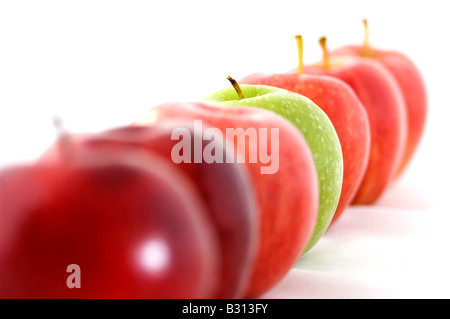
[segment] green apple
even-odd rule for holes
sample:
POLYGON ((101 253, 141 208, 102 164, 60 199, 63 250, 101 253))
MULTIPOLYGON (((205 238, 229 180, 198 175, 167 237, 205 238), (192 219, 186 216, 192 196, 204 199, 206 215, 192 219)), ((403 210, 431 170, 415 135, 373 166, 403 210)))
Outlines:
POLYGON ((320 198, 318 216, 314 231, 304 252, 309 251, 319 240, 325 232, 330 224, 336 210, 340 197, 343 179, 343 157, 340 142, 334 127, 327 115, 314 102, 300 94, 270 86, 262 85, 238 85, 233 79, 229 78, 233 86, 214 93, 202 100, 211 104, 226 106, 233 106, 256 107, 272 111, 284 117, 294 124, 304 136, 313 154, 319 181, 320 198))

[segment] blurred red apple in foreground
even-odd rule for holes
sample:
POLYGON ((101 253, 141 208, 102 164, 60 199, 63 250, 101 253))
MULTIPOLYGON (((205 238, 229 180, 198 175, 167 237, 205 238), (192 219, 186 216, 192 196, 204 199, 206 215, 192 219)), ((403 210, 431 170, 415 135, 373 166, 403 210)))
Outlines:
POLYGON ((322 63, 305 66, 305 72, 312 74, 326 74, 344 81, 350 86, 359 98, 366 111, 369 119, 371 140, 369 160, 365 174, 357 192, 352 202, 354 204, 373 204, 380 198, 393 179, 401 161, 405 148, 407 129, 407 124, 405 103, 399 86, 391 74, 378 62, 357 57, 339 56, 330 56, 326 47, 326 37, 320 40, 324 54, 322 63))
MULTIPOLYGON (((220 270, 219 281, 216 291, 212 294, 212 298, 241 298, 248 283, 251 268, 253 264, 256 251, 258 224, 255 195, 246 170, 242 163, 227 163, 226 158, 235 151, 220 140, 208 140, 204 138, 204 130, 187 123, 167 121, 161 121, 148 126, 128 126, 116 128, 99 134, 71 136, 72 149, 79 150, 87 149, 108 150, 118 153, 125 152, 129 149, 135 149, 142 153, 157 154, 172 166, 184 173, 197 188, 206 205, 206 217, 211 221, 218 236, 221 256, 219 264, 220 270), (184 154, 184 158, 190 163, 179 162, 171 155, 179 142, 173 137, 178 133, 184 133, 188 138, 185 151, 191 150, 190 154, 184 154), (194 149, 198 148, 202 155, 206 147, 213 148, 221 154, 222 161, 210 163, 202 161, 196 161, 194 149)), ((61 160, 60 148, 54 147, 43 156, 42 161, 61 160)), ((152 165, 151 160, 148 165, 152 165)))
POLYGON ((289 270, 300 256, 306 246, 314 228, 318 206, 318 181, 311 152, 301 134, 291 123, 275 113, 266 110, 254 108, 212 106, 202 103, 168 103, 154 107, 137 120, 136 125, 147 125, 169 119, 198 120, 207 128, 209 133, 217 138, 221 135, 236 148, 235 160, 245 162, 256 193, 259 210, 259 238, 256 259, 251 272, 250 282, 243 296, 247 298, 257 297, 275 285, 289 270))
POLYGON ((370 146, 370 129, 367 114, 359 99, 350 87, 344 82, 331 76, 316 74, 306 74, 303 70, 302 54, 303 50, 303 42, 301 36, 296 36, 299 52, 299 64, 297 72, 274 74, 255 73, 242 78, 239 82, 243 84, 258 84, 274 86, 298 93, 309 98, 315 103, 328 115, 336 130, 342 148, 344 167, 342 191, 332 222, 337 220, 352 200, 362 180, 367 166, 370 146))
POLYGON ((7 168, 0 173, 0 298, 208 298, 217 285, 217 242, 212 226, 205 216, 205 208, 194 186, 185 176, 157 157, 128 152, 118 155, 114 152, 94 152, 87 150, 72 153, 68 145, 62 145, 68 157, 63 160, 7 168))
POLYGON ((404 97, 406 106, 406 112, 408 123, 408 130, 406 148, 396 174, 397 177, 404 171, 413 156, 422 137, 426 121, 427 113, 427 95, 425 83, 419 70, 412 60, 403 53, 395 51, 378 49, 371 46, 369 40, 367 20, 363 20, 365 28, 365 38, 364 45, 350 45, 338 48, 330 53, 333 55, 349 55, 362 57, 375 60, 381 63, 393 76, 399 85, 404 97))

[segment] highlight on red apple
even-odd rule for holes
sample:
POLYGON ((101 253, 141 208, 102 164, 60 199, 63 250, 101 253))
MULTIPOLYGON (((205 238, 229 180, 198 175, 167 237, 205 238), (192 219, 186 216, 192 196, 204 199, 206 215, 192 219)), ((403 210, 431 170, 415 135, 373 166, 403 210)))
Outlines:
POLYGON ((80 149, 69 158, 64 157, 49 161, 11 166, 1 171, 0 206, 0 297, 10 299, 103 298, 209 298, 216 290, 220 271, 218 250, 219 244, 213 225, 207 217, 207 208, 194 184, 182 173, 157 156, 144 156, 131 150, 120 153, 111 150, 80 149))
MULTIPOLYGON (((180 120, 192 123, 200 120, 205 130, 212 128, 213 135, 225 138, 227 144, 234 148, 235 154, 240 157, 249 174, 256 195, 258 209, 259 235, 255 261, 251 269, 250 280, 244 294, 244 298, 253 298, 261 295, 281 280, 304 252, 313 233, 318 214, 319 193, 318 180, 312 152, 303 136, 293 124, 275 112, 259 108, 235 105, 231 107, 215 103, 199 102, 174 102, 161 104, 151 108, 135 120, 133 125, 145 127, 170 120, 180 120), (275 174, 262 174, 263 169, 267 168, 266 160, 256 154, 266 154, 267 150, 277 150, 279 166, 275 174), (247 134, 244 140, 244 135, 229 134, 241 131, 247 134), (270 138, 274 131, 277 138, 270 138), (265 151, 260 153, 262 147, 265 151), (241 142, 236 141, 240 137, 241 142)), ((273 102, 277 104, 276 97, 291 96, 287 91, 282 91, 279 95, 275 93, 273 102)), ((243 91, 249 98, 253 95, 244 87, 243 91)), ((236 91, 232 88, 231 96, 237 96, 236 91)))
MULTIPOLYGON (((87 150, 104 150, 119 154, 130 152, 138 152, 142 155, 155 156, 161 157, 170 166, 188 179, 199 193, 206 208, 205 212, 199 212, 213 225, 218 241, 220 255, 218 256, 219 268, 218 278, 219 283, 209 297, 216 298, 240 298, 247 284, 250 270, 253 264, 257 242, 258 230, 257 208, 254 191, 245 168, 239 163, 225 161, 233 152, 230 147, 220 140, 212 140, 205 139, 204 129, 184 121, 162 121, 149 126, 125 126, 115 128, 95 134, 73 135, 46 151, 40 159, 40 163, 51 163, 65 161, 60 146, 65 150, 70 149, 74 156, 87 150), (207 148, 215 150, 215 160, 219 155, 223 158, 215 162, 207 163, 203 161, 195 161, 194 154, 184 153, 185 162, 175 163, 172 159, 173 150, 179 142, 172 138, 173 133, 181 129, 192 138, 184 141, 185 150, 190 149, 198 149, 200 153, 207 152, 207 148)), ((153 164, 148 162, 149 167, 153 164)))

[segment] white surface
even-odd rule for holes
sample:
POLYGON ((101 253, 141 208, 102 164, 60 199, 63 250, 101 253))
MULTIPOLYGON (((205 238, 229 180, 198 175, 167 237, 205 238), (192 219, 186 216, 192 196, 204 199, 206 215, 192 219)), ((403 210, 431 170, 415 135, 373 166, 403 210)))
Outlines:
POLYGON ((450 277, 449 273, 450 265, 448 227, 449 217, 443 207, 432 206, 419 190, 409 188, 405 185, 397 185, 378 205, 367 207, 350 207, 336 224, 331 227, 315 247, 302 257, 293 270, 275 287, 262 298, 450 298, 450 277))
POLYGON ((350 43, 361 43, 363 34, 361 18, 368 17, 373 45, 405 52, 415 61, 424 74, 429 93, 430 110, 426 134, 419 151, 407 174, 390 190, 379 204, 373 207, 351 208, 283 281, 266 296, 273 297, 413 297, 418 296, 449 297, 448 248, 450 242, 448 196, 449 130, 450 106, 448 100, 448 78, 450 71, 448 62, 449 42, 445 33, 450 28, 445 1, 284 1, 132 1, 96 0, 64 1, 0 1, 0 166, 36 158, 56 137, 50 121, 55 114, 60 115, 69 131, 94 131, 129 123, 151 106, 165 102, 197 100, 228 85, 227 75, 239 78, 254 72, 282 72, 296 67, 295 34, 302 34, 305 42, 305 63, 316 61, 321 56, 317 40, 322 35, 328 35, 330 48, 350 43))

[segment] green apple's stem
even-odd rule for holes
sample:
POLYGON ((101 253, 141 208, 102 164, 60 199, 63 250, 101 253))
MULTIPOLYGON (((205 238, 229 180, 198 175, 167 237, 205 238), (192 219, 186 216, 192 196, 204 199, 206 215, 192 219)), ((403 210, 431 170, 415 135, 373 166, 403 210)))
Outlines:
POLYGON ((227 78, 230 82, 235 90, 239 98, 240 99, 244 99, 245 97, 239 85, 237 82, 235 82, 237 81, 229 76, 227 78))
POLYGON ((363 20, 364 30, 364 36, 363 55, 365 57, 371 57, 373 54, 369 39, 369 30, 368 23, 367 19, 364 18, 363 20))
POLYGON ((326 37, 322 37, 319 39, 319 43, 322 49, 323 55, 323 67, 326 71, 327 70, 330 68, 329 55, 328 49, 327 46, 327 39, 326 37))
POLYGON ((301 35, 296 35, 295 37, 297 46, 298 54, 298 67, 297 72, 298 74, 302 74, 303 72, 303 52, 304 48, 303 44, 303 40, 301 35))

